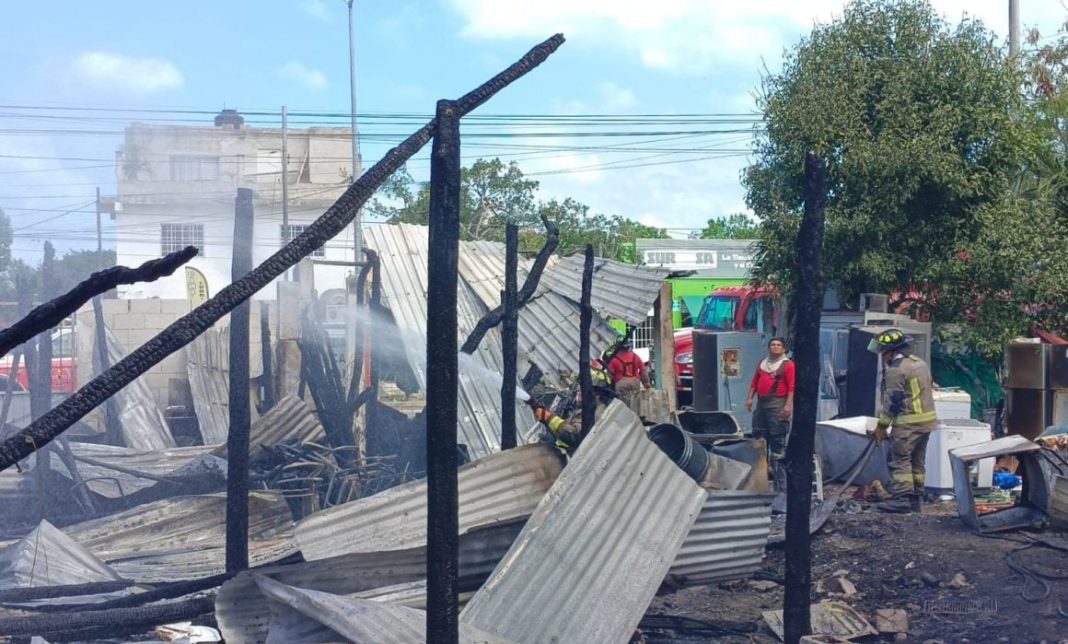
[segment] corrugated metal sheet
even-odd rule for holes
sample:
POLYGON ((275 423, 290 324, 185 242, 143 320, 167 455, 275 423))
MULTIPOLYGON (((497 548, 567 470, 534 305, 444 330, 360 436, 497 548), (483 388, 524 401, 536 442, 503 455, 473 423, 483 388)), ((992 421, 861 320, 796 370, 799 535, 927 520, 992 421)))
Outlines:
POLYGON ((682 587, 743 578, 760 569, 764 558, 771 520, 771 505, 776 495, 769 493, 742 491, 719 491, 710 493, 668 573, 667 582, 677 587, 682 587))
POLYGON ((638 418, 619 401, 613 401, 525 526, 516 542, 461 615, 461 621, 516 642, 626 642, 630 638, 688 534, 706 498, 706 492, 699 487, 648 440, 638 418))
MULTIPOLYGON (((176 446, 164 416, 157 406, 155 399, 144 377, 139 377, 118 392, 113 398, 118 404, 124 440, 127 447, 140 451, 147 451, 171 448, 176 446)), ((109 329, 105 329, 110 361, 113 366, 126 356, 126 352, 109 329)), ((99 370, 94 365, 93 374, 99 374, 99 370)))
MULTIPOLYGON (((70 447, 76 459, 86 458, 156 477, 166 477, 192 464, 197 460, 211 455, 212 446, 179 447, 149 451, 139 451, 127 448, 105 445, 71 442, 70 447)), ((103 497, 117 499, 156 485, 157 481, 152 478, 140 477, 100 465, 92 464, 78 459, 78 470, 89 489, 103 497)), ((49 452, 52 469, 66 477, 71 478, 66 466, 56 454, 49 452)))
MULTIPOLYGON (((225 568, 225 495, 182 496, 139 506, 118 514, 73 525, 63 529, 68 535, 125 577, 142 581, 170 580, 202 577, 223 572, 225 568)), ((250 563, 256 565, 274 561, 296 551, 292 538, 292 522, 289 508, 279 493, 262 491, 249 493, 249 541, 250 563)))
MULTIPOLYGON (((347 553, 396 550, 426 545, 427 486, 425 479, 410 482, 374 495, 312 514, 296 525, 296 540, 306 560, 321 559, 347 553)), ((559 475, 562 468, 561 456, 556 450, 545 445, 528 445, 494 454, 464 466, 458 470, 459 524, 460 535, 481 527, 508 522, 528 516, 559 475)))
MULTIPOLYGON (((662 285, 670 271, 666 269, 624 264, 607 259, 600 258, 595 260, 591 299, 591 305, 603 318, 624 320, 636 326, 645 322, 662 285)), ((580 302, 584 256, 573 255, 561 259, 545 272, 541 281, 541 287, 565 296, 576 302, 580 302)))
POLYGON ((229 425, 229 388, 229 331, 227 326, 221 329, 210 328, 185 347, 188 377, 195 411, 204 445, 218 445, 226 442, 229 425))
MULTIPOLYGON (((272 618, 268 644, 304 641, 331 641, 341 633, 345 641, 372 644, 387 642, 398 644, 421 644, 426 641, 426 612, 414 608, 292 587, 265 577, 256 577, 261 591, 275 603, 275 614, 272 618)), ((459 627, 459 641, 466 643, 504 643, 504 641, 469 625, 461 623, 459 627)))
POLYGON ((66 585, 121 580, 120 576, 85 548, 48 522, 42 521, 37 527, 25 537, 0 551, 0 589, 66 585))
MULTIPOLYGON (((266 641, 270 614, 267 599, 260 592, 252 576, 263 575, 289 585, 332 593, 424 607, 425 601, 426 548, 414 548, 405 550, 348 554, 321 560, 268 567, 242 573, 224 584, 216 597, 216 617, 226 641, 235 644, 250 644, 266 641)), ((522 521, 475 531, 461 536, 459 547, 459 584, 461 589, 478 587, 487 578, 520 531, 522 521)))
MULTIPOLYGON (((250 424, 250 457, 255 458, 260 449, 291 440, 302 442, 321 442, 325 437, 325 431, 311 408, 301 399, 294 394, 281 399, 265 414, 250 424)), ((213 454, 225 457, 227 452, 225 443, 213 449, 213 454)))

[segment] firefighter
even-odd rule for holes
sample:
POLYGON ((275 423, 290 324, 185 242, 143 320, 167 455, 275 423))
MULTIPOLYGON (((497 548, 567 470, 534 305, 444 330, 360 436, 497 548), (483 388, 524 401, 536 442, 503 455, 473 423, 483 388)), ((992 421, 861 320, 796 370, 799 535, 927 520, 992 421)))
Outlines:
POLYGON ((617 350, 608 363, 608 370, 611 375, 615 392, 623 402, 633 409, 638 396, 643 387, 648 390, 650 383, 648 372, 641 358, 633 351, 630 339, 625 337, 619 341, 617 350))
MULTIPOLYGON (((552 433, 556 446, 570 452, 577 448, 583 437, 581 422, 581 396, 576 393, 573 407, 567 412, 568 418, 564 418, 552 412, 539 402, 536 397, 531 397, 527 402, 534 414, 535 419, 544 425, 552 433)), ((593 389, 596 401, 595 412, 595 421, 600 418, 604 410, 614 397, 610 384, 603 374, 599 376, 597 370, 591 368, 591 374, 593 378, 593 389)))
POLYGON ((925 461, 928 438, 938 423, 934 406, 932 376, 928 365, 912 353, 912 340, 899 329, 889 329, 876 335, 868 345, 868 350, 881 356, 884 368, 881 386, 881 405, 877 425, 873 432, 875 441, 879 444, 888 438, 888 428, 893 427, 890 462, 892 499, 876 506, 879 511, 894 513, 920 512, 925 483, 925 461))

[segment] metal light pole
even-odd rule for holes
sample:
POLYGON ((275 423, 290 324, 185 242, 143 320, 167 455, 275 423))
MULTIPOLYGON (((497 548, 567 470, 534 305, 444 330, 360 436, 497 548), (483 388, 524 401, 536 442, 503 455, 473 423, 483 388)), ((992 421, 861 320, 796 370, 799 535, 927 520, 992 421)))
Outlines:
MULTIPOLYGON (((354 11, 355 0, 344 0, 348 7, 349 66, 350 78, 351 124, 352 143, 351 148, 351 159, 352 169, 351 182, 355 182, 360 173, 361 167, 357 129, 357 115, 355 60, 354 11)), ((353 220, 354 252, 354 263, 360 263, 362 254, 362 207, 353 220)))

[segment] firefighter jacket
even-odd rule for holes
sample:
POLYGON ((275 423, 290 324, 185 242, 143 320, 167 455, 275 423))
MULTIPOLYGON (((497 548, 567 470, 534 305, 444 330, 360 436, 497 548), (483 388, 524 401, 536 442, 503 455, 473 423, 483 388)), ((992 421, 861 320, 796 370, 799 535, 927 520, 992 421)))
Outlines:
MULTIPOLYGON (((556 446, 565 449, 571 449, 577 447, 582 435, 581 416, 581 405, 574 411, 569 419, 565 419, 555 414, 541 405, 535 405, 533 409, 534 417, 550 430, 555 440, 556 446)), ((606 406, 598 402, 595 408, 595 420, 599 419, 606 406)))
POLYGON ((879 415, 879 424, 899 426, 928 426, 932 429, 937 419, 933 399, 933 389, 931 372, 927 364, 916 356, 898 354, 885 366, 881 387, 881 407, 879 415))

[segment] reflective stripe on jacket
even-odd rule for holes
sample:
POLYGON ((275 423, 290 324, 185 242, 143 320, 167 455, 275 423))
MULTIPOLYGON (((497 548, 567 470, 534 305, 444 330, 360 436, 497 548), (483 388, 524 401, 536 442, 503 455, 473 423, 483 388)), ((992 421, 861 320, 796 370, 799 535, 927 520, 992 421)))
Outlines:
POLYGON ((881 407, 879 415, 879 422, 886 425, 925 425, 934 423, 937 419, 934 404, 932 378, 928 365, 918 357, 898 355, 885 366, 881 387, 881 407))

